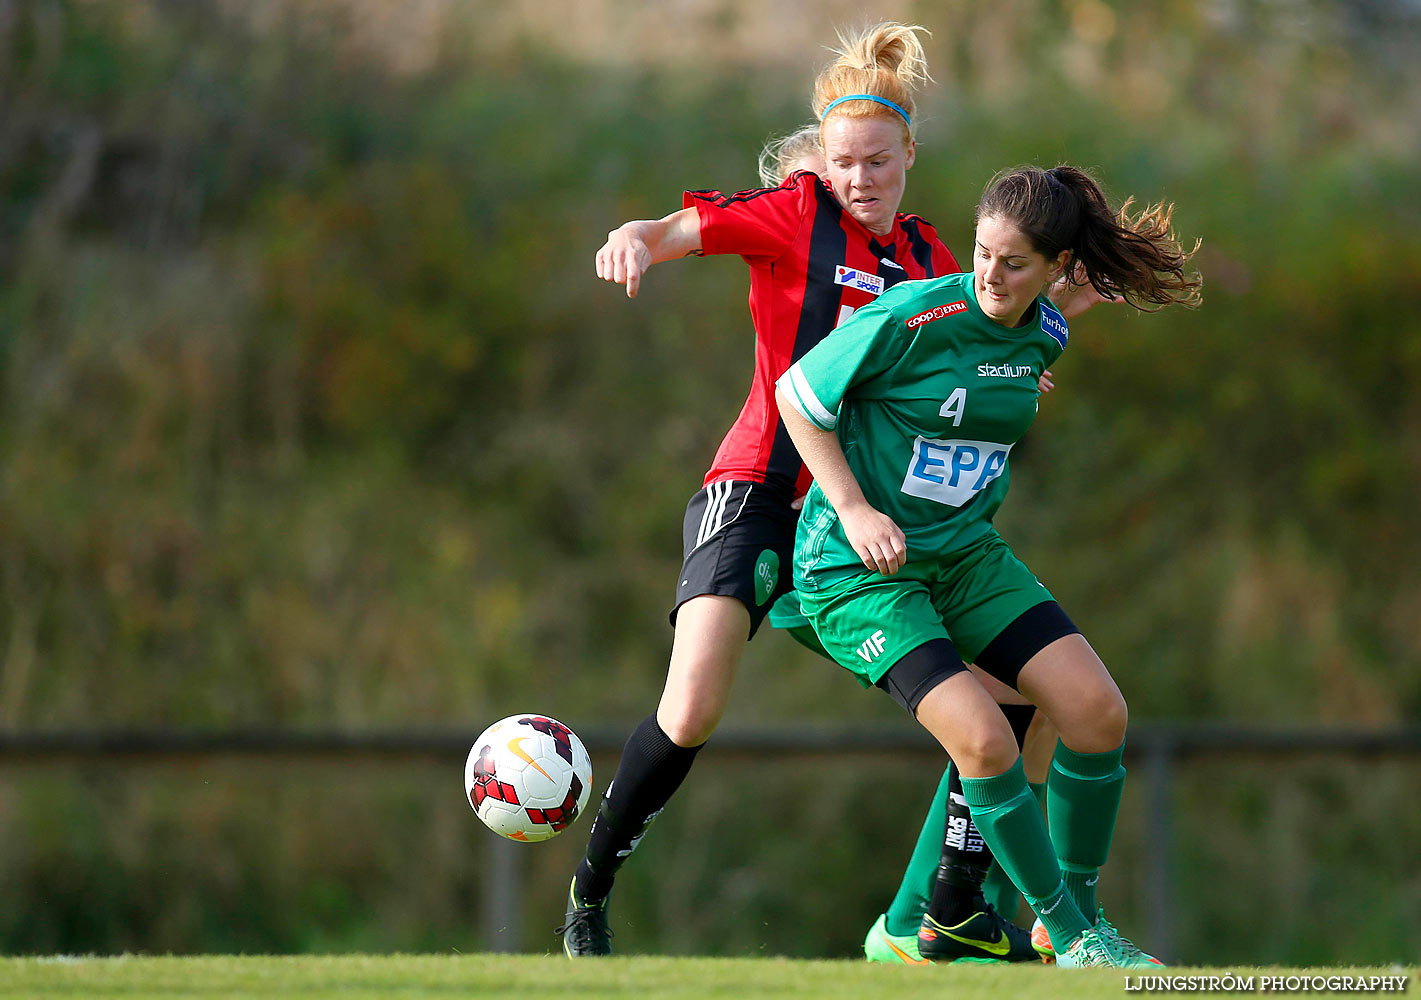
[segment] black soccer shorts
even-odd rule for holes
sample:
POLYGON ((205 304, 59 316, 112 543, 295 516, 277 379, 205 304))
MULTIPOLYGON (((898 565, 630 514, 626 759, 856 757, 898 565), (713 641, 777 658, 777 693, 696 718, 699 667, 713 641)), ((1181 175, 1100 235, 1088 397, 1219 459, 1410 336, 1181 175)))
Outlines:
POLYGON ((795 530, 798 514, 783 491, 750 481, 721 481, 703 488, 689 500, 683 525, 683 563, 676 590, 676 600, 669 617, 674 627, 679 607, 692 598, 704 595, 730 596, 740 601, 750 614, 749 638, 753 637, 777 598, 792 588, 792 562, 795 530))

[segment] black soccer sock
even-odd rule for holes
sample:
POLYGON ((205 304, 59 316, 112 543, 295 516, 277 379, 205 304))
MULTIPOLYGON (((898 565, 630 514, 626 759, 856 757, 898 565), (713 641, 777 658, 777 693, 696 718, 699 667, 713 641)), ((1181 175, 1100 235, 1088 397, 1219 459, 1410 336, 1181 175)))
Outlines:
POLYGON ((1013 732, 1019 750, 1023 747, 1027 731, 1036 712, 1035 705, 1018 705, 1004 704, 999 706, 1013 732))
POLYGON ((940 924, 951 927, 970 917, 973 913, 983 908, 982 887, 993 858, 972 820, 963 792, 960 774, 954 763, 950 768, 946 814, 946 832, 935 887, 927 912, 940 924))
POLYGON ((586 854, 575 873, 574 886, 578 901, 585 905, 603 900, 610 893, 617 871, 635 849, 648 828, 683 781, 701 747, 681 748, 664 733, 653 714, 642 721, 628 739, 615 775, 601 802, 591 830, 586 854))
MULTIPOLYGON (((952 927, 985 906, 983 887, 994 858, 971 817, 964 797, 960 774, 954 764, 950 764, 948 791, 946 833, 936 881, 927 911, 940 923, 952 927)), ((1036 709, 1033 705, 1000 705, 1020 748, 1036 709)))

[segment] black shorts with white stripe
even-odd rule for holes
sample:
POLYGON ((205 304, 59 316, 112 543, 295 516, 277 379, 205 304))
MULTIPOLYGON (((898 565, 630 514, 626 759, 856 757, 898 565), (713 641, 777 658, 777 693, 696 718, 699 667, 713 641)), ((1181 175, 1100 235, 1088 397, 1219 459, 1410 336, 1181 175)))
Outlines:
POLYGON ((792 587, 792 558, 797 513, 790 505, 792 499, 773 487, 746 481, 721 481, 705 487, 689 500, 683 527, 683 561, 670 620, 674 627, 679 606, 694 597, 705 595, 729 596, 740 600, 750 614, 749 638, 753 637, 774 602, 792 587))

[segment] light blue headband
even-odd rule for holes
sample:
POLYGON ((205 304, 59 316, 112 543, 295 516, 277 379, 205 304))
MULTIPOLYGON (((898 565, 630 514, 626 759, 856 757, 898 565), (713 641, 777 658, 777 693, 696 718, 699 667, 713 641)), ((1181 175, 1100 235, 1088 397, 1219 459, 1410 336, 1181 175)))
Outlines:
POLYGON ((856 100, 867 100, 887 107, 899 114, 910 126, 911 120, 907 112, 899 105, 885 98, 868 94, 852 94, 838 98, 826 106, 821 116, 821 120, 836 107, 846 102, 856 100))

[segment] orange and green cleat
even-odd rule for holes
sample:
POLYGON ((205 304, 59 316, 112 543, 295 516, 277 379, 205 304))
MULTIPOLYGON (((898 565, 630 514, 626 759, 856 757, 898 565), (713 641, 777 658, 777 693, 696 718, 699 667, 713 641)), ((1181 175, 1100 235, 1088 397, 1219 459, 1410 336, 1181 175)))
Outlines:
POLYGON ((1031 943, 1033 948, 1040 957, 1043 963, 1053 963, 1055 959, 1055 952, 1048 930, 1038 917, 1032 927, 1030 934, 1031 943))
POLYGON ((926 965, 930 963, 920 955, 917 935, 891 935, 886 928, 886 914, 881 914, 867 934, 863 946, 866 959, 871 962, 883 962, 916 965, 926 965))

